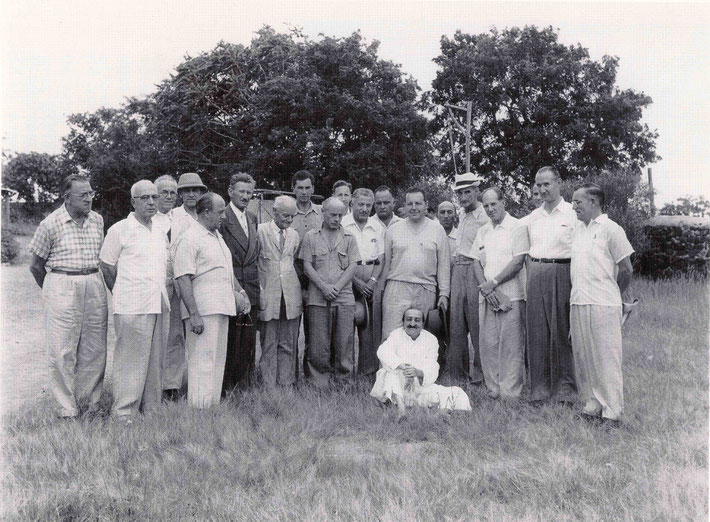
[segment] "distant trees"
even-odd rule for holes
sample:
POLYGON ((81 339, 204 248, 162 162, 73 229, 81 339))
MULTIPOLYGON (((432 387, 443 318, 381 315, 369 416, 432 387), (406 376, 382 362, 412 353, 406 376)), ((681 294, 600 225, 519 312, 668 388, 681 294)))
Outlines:
MULTIPOLYGON (((441 55, 433 59, 440 68, 430 90, 423 96, 424 105, 434 116, 432 127, 443 170, 452 175, 451 150, 447 133, 447 112, 443 105, 472 101, 472 165, 494 182, 516 188, 527 187, 537 169, 545 165, 555 165, 564 177, 583 177, 589 172, 610 169, 636 170, 646 164, 660 159, 655 152, 656 133, 641 123, 642 110, 652 102, 650 97, 632 90, 619 90, 615 84, 618 58, 606 56, 599 62, 590 59, 588 51, 580 45, 567 47, 558 42, 558 34, 551 28, 524 27, 473 35, 456 32, 453 38, 441 37, 441 55)), ((463 165, 463 135, 455 132, 458 165, 463 165)))
POLYGON ((703 196, 691 196, 689 195, 678 198, 675 202, 665 204, 663 208, 660 210, 659 214, 664 215, 680 215, 700 217, 710 216, 710 202, 703 196))
POLYGON ((8 155, 3 154, 2 186, 18 191, 18 196, 30 204, 36 202, 53 202, 59 194, 62 180, 68 174, 67 167, 60 156, 34 152, 20 153, 8 155))

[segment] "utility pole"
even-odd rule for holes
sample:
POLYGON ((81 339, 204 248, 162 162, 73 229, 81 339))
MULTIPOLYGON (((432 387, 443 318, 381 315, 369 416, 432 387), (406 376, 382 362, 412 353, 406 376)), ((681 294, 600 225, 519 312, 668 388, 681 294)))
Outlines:
MULTIPOLYGON (((448 110, 450 121, 456 128, 465 135, 465 158, 466 172, 470 172, 471 138, 471 124, 472 102, 468 101, 463 105, 457 105, 445 104, 448 110), (452 109, 454 109, 466 112, 466 125, 465 127, 458 121, 453 112, 452 109)), ((449 131, 449 135, 452 149, 452 155, 454 162, 455 169, 456 171, 455 153, 453 146, 453 140, 451 135, 451 131, 449 131)))
POLYGON ((648 181, 650 192, 650 204, 651 216, 655 216, 656 212, 654 197, 654 193, 652 175, 652 170, 650 167, 647 169, 648 175, 648 181))

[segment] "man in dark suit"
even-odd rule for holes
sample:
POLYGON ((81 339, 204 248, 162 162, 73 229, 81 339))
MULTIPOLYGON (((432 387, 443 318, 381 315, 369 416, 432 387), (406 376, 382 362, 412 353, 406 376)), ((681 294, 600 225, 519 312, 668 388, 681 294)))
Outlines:
POLYGON ((255 181, 250 174, 240 172, 231 176, 228 192, 230 201, 225 213, 225 218, 220 227, 220 232, 232 256, 234 274, 239 284, 246 291, 252 306, 253 314, 229 318, 228 342, 222 391, 223 396, 237 386, 246 387, 253 383, 255 366, 255 345, 257 328, 252 318, 258 309, 259 303, 259 292, 258 265, 259 245, 257 231, 257 224, 255 216, 247 212, 247 206, 252 197, 255 186, 255 181))

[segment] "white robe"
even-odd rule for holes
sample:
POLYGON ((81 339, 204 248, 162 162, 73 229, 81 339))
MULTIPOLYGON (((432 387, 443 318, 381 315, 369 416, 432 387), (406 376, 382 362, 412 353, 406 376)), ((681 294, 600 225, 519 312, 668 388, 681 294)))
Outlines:
POLYGON ((424 329, 414 341, 401 327, 394 330, 378 349, 377 355, 383 367, 376 373, 376 381, 369 395, 383 402, 391 401, 393 395, 401 396, 407 406, 436 407, 443 410, 453 409, 470 411, 471 407, 467 394, 460 387, 446 387, 434 384, 438 376, 439 366, 437 362, 438 348, 438 339, 424 329), (403 363, 407 363, 424 372, 421 385, 418 378, 408 380, 397 367, 403 363))

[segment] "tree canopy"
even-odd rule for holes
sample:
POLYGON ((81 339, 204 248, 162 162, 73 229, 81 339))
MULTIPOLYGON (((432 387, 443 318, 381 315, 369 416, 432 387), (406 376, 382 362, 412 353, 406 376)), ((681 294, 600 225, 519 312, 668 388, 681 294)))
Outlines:
POLYGON ((18 191, 18 196, 29 203, 40 202, 53 202, 59 194, 62 180, 67 173, 61 157, 44 153, 30 152, 28 153, 19 153, 8 156, 3 155, 3 185, 18 191))
MULTIPOLYGON (((558 42, 558 34, 551 28, 524 27, 473 35, 457 31, 452 39, 444 35, 441 40, 441 54, 433 60, 440 67, 430 90, 423 96, 424 105, 434 116, 432 126, 444 171, 452 175, 454 171, 447 127, 448 112, 444 105, 472 101, 471 166, 493 181, 511 187, 530 184, 538 167, 555 165, 564 177, 581 177, 592 171, 628 169, 637 170, 644 165, 659 159, 655 151, 656 133, 641 123, 642 112, 652 101, 650 97, 629 89, 621 91, 615 84, 619 58, 606 56, 599 62, 590 59, 588 51, 580 45, 566 47, 558 42)), ((464 135, 454 132, 457 165, 464 165, 464 135)))

